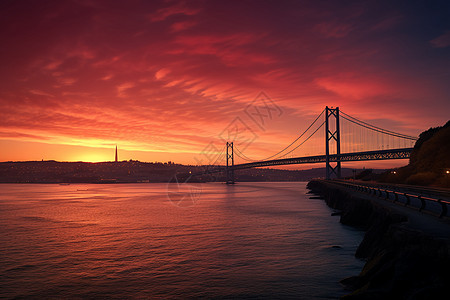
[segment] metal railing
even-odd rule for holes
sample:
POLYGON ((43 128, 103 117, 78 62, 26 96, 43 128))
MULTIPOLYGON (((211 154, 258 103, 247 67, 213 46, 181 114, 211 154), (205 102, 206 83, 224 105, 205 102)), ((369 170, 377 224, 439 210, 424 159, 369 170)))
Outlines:
POLYGON ((433 213, 438 213, 440 219, 441 218, 446 217, 448 212, 448 205, 450 205, 450 201, 438 198, 434 198, 421 195, 408 193, 404 192, 394 191, 395 190, 380 187, 370 186, 340 181, 334 183, 340 184, 364 193, 375 196, 382 197, 386 200, 391 200, 392 196, 392 203, 402 204, 405 206, 418 208, 419 212, 420 211, 428 210, 426 211, 433 213), (439 207, 440 205, 440 213, 436 211, 436 206, 439 207), (412 200, 416 201, 418 205, 412 205, 412 200))

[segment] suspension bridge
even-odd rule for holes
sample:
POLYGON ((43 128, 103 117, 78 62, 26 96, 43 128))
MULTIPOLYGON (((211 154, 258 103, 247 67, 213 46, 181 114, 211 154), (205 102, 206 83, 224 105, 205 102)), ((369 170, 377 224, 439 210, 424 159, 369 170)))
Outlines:
POLYGON ((205 171, 194 175, 210 174, 220 172, 225 172, 227 185, 235 183, 235 178, 234 174, 236 170, 259 167, 299 164, 325 163, 326 179, 341 178, 341 162, 379 160, 404 159, 409 158, 417 137, 403 134, 375 126, 351 116, 339 110, 339 107, 333 108, 326 107, 305 130, 287 146, 278 152, 263 159, 251 159, 239 149, 239 140, 229 141, 218 155, 216 161, 205 171), (224 157, 227 162, 223 165, 216 165, 219 159, 224 157), (240 159, 241 163, 235 163, 235 159, 240 159), (319 147, 324 144, 324 148, 319 147))

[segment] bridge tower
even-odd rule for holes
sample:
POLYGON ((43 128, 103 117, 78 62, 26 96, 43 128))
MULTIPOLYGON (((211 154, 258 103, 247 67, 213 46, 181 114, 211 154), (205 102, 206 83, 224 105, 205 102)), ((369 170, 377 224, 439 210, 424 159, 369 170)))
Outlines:
POLYGON ((234 174, 234 157, 233 142, 229 143, 228 141, 226 144, 226 184, 233 184, 235 183, 234 174))
POLYGON ((340 147, 340 139, 339 116, 339 107, 334 108, 330 108, 326 105, 325 114, 325 129, 326 147, 325 145, 326 151, 326 179, 331 179, 332 174, 335 174, 337 178, 341 177, 340 147), (331 166, 330 161, 330 141, 334 140, 336 142, 331 144, 336 144, 336 151, 337 161, 335 167, 331 166), (335 126, 330 126, 330 119, 335 118, 335 126), (329 128, 333 127, 333 129, 329 128))

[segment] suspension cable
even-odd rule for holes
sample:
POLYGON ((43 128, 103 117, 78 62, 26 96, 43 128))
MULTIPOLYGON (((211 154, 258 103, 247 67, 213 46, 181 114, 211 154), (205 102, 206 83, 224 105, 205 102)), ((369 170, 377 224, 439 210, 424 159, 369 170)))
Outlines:
POLYGON ((405 135, 381 129, 374 126, 375 127, 370 127, 366 125, 359 123, 356 121, 348 118, 344 116, 341 117, 345 119, 348 121, 353 123, 357 125, 373 131, 380 132, 380 133, 405 139, 413 140, 417 140, 417 138, 415 137, 405 135))
POLYGON ((290 153, 292 152, 301 146, 313 136, 318 130, 322 128, 322 127, 325 123, 325 121, 323 121, 321 125, 309 136, 304 141, 298 145, 293 149, 283 155, 284 156, 285 156, 290 153))
POLYGON ((347 114, 341 110, 340 112, 342 117, 347 120, 353 123, 371 130, 379 132, 385 134, 395 136, 401 138, 413 140, 417 140, 419 138, 411 136, 395 132, 378 127, 368 123, 360 120, 354 117, 347 114))
POLYGON ((406 138, 412 138, 417 139, 416 137, 403 134, 385 129, 371 124, 356 118, 348 114, 347 114, 343 111, 341 111, 341 113, 355 121, 359 123, 360 123, 360 125, 364 124, 372 128, 375 128, 384 132, 387 134, 390 133, 401 136, 403 136, 406 138))
POLYGON ((239 147, 234 147, 234 150, 236 150, 236 155, 242 159, 248 161, 257 161, 259 160, 255 160, 251 159, 248 157, 237 148, 239 147))
MULTIPOLYGON (((238 147, 234 147, 236 155, 242 159, 248 161, 254 161, 252 162, 261 161, 266 161, 278 156, 278 158, 284 157, 300 147, 312 137, 325 123, 325 121, 311 134, 302 142, 298 145, 289 151, 281 155, 280 154, 285 151, 295 143, 306 134, 317 121, 325 111, 324 109, 301 135, 300 135, 292 142, 287 146, 280 151, 270 156, 263 159, 258 160, 252 159, 245 155, 238 147)), ((347 114, 341 110, 340 112, 342 118, 361 127, 377 132, 391 136, 411 140, 417 140, 417 137, 415 137, 399 133, 381 128, 360 120, 351 116, 347 114)))
MULTIPOLYGON (((278 156, 279 157, 285 156, 287 154, 279 155, 280 154, 286 150, 301 138, 305 135, 308 130, 313 126, 322 115, 324 113, 325 109, 324 109, 309 126, 307 129, 292 142, 287 146, 280 151, 270 156, 263 159, 259 159, 259 160, 252 159, 243 154, 242 152, 238 150, 244 157, 237 155, 241 158, 248 161, 255 161, 253 162, 260 161, 264 161, 269 160, 273 158, 278 156)), ((289 152, 288 153, 289 153, 293 151, 293 150, 289 152)), ((293 149, 297 149, 297 147, 293 149)))
POLYGON ((224 151, 226 147, 226 145, 225 145, 220 152, 213 164, 210 164, 210 166, 215 166, 217 162, 219 159, 220 158, 221 158, 224 151))
MULTIPOLYGON (((297 149, 297 148, 301 146, 313 136, 318 130, 322 128, 322 127, 325 123, 325 121, 304 141, 298 145, 293 149, 279 157, 283 157, 297 149)), ((251 161, 255 162, 260 161, 267 161, 267 159, 263 160, 254 160, 250 159, 246 156, 236 147, 234 147, 234 150, 237 150, 236 153, 237 156, 247 161, 251 161)))

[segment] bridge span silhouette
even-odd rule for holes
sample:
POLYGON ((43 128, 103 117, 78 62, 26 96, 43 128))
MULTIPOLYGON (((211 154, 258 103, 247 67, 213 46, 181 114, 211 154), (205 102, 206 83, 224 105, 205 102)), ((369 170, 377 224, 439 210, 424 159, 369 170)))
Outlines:
POLYGON ((199 175, 225 172, 227 185, 235 183, 235 171, 249 168, 284 165, 325 163, 325 179, 341 178, 341 163, 353 161, 387 160, 396 159, 408 159, 412 152, 414 143, 419 138, 375 126, 351 116, 339 110, 339 107, 333 108, 327 106, 317 117, 304 132, 297 137, 294 141, 277 153, 264 159, 251 159, 236 147, 239 141, 227 142, 219 157, 225 153, 226 165, 211 166, 204 171, 192 175, 199 175), (320 153, 313 155, 295 155, 295 150, 302 150, 309 140, 314 144, 324 144, 324 149, 315 150, 320 153), (235 164, 235 155, 244 162, 235 164), (344 144, 346 149, 341 151, 344 144), (322 115, 325 118, 321 121, 322 115))

